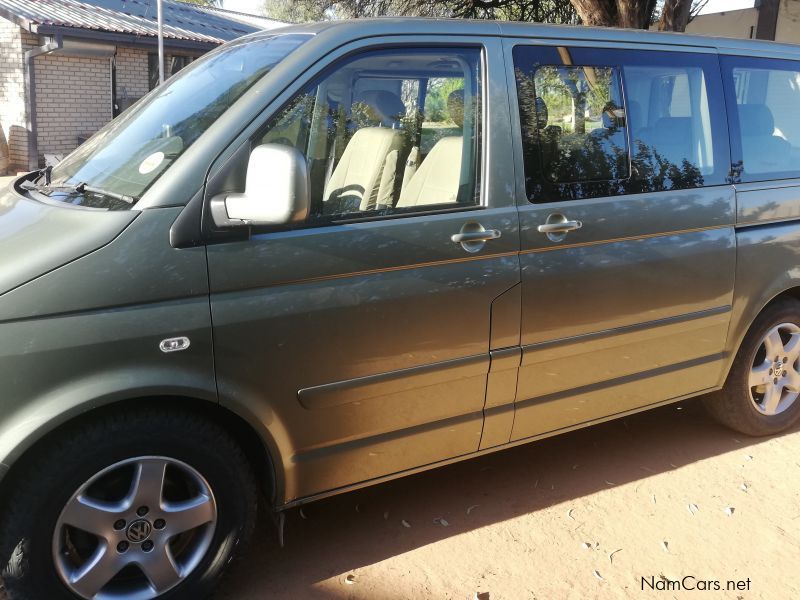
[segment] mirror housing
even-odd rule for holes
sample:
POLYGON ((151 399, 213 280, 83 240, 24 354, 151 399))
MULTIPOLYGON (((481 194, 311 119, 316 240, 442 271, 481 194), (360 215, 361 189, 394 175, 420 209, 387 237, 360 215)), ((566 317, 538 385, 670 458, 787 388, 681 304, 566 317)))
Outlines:
POLYGON ((310 205, 309 192, 309 180, 305 158, 296 148, 277 144, 263 144, 254 148, 249 156, 244 193, 222 194, 211 199, 210 208, 212 219, 217 226, 222 227, 265 225, 279 225, 303 221, 307 217, 310 205))

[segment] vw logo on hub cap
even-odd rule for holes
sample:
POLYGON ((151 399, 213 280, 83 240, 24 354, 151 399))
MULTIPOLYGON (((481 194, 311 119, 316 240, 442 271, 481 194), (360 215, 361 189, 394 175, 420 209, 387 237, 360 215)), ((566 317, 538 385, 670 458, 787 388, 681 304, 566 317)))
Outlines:
POLYGON ((128 540, 133 543, 141 543, 148 539, 152 531, 152 527, 148 520, 141 519, 131 523, 126 532, 128 540))

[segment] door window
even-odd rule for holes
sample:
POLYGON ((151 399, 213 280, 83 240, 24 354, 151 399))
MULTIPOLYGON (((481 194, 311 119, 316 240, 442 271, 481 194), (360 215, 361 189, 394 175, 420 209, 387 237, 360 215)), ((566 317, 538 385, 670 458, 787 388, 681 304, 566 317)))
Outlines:
POLYGON ((304 154, 310 174, 311 223, 472 206, 479 204, 479 176, 482 102, 481 87, 480 50, 476 48, 448 48, 428 49, 417 48, 368 52, 344 61, 308 86, 282 109, 253 140, 253 144, 274 143, 293 146, 304 154))
POLYGON ((730 164, 725 133, 724 111, 715 113, 709 108, 722 102, 719 72, 713 56, 687 53, 639 52, 579 48, 516 46, 513 52, 520 120, 527 195, 533 203, 692 188, 725 183, 730 164))
POLYGON ((722 61, 730 113, 732 150, 740 181, 754 181, 800 177, 800 65, 794 61, 732 57, 724 57, 722 61))

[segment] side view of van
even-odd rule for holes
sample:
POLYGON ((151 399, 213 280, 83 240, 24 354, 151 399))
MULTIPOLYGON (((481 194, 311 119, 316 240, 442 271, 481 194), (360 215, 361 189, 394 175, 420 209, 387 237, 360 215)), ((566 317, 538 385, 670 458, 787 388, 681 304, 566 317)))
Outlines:
POLYGON ((276 513, 321 498, 698 395, 719 421, 746 435, 771 435, 793 426, 800 415, 800 51, 788 45, 631 31, 445 20, 379 19, 297 26, 242 37, 204 56, 133 106, 56 166, 17 178, 0 196, 0 570, 11 600, 194 600, 206 597, 252 534, 260 502, 276 513))

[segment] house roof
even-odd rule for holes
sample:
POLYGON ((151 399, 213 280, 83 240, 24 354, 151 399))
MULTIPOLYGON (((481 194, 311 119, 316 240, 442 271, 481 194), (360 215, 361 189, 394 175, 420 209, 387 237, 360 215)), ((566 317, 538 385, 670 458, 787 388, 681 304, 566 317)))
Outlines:
POLYGON ((288 25, 288 23, 268 18, 268 17, 220 8, 215 6, 204 6, 194 5, 200 10, 214 14, 218 14, 226 18, 254 26, 261 30, 271 29, 288 25))
MULTIPOLYGON (((157 0, 0 0, 0 16, 12 21, 33 33, 44 35, 57 33, 77 37, 104 37, 97 34, 111 34, 156 40, 157 32, 157 0)), ((203 46, 214 46, 258 30, 271 29, 284 24, 277 21, 216 8, 209 8, 171 0, 163 0, 165 43, 193 43, 203 46)))

